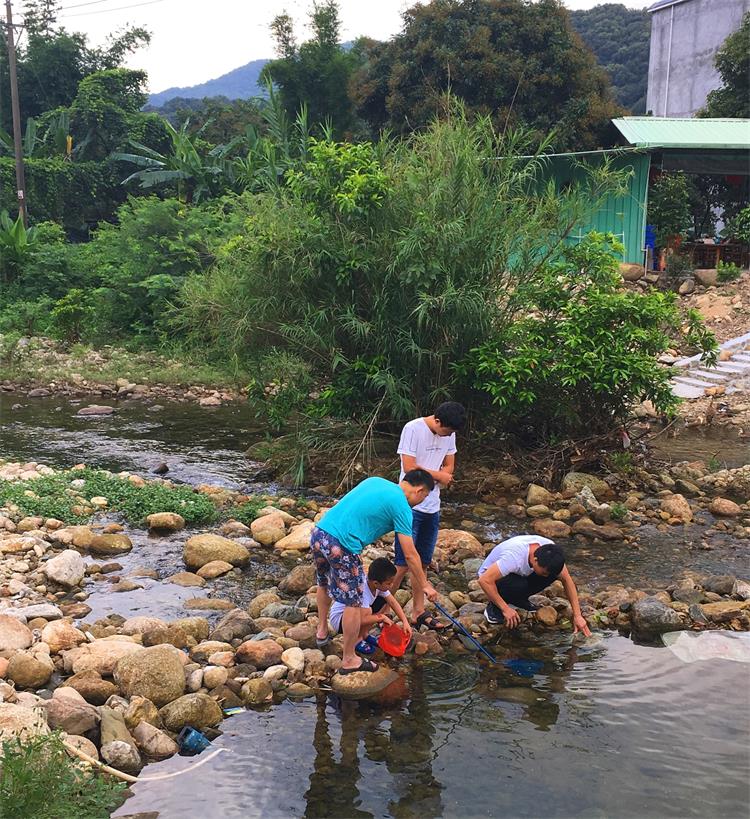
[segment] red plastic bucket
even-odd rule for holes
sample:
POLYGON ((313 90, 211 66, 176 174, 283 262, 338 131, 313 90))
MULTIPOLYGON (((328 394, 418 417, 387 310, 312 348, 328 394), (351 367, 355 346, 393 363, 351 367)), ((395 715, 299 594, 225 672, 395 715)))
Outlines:
POLYGON ((398 657, 403 656, 411 641, 411 636, 406 633, 403 629, 394 624, 389 625, 384 625, 378 638, 378 646, 387 654, 391 656, 398 657))

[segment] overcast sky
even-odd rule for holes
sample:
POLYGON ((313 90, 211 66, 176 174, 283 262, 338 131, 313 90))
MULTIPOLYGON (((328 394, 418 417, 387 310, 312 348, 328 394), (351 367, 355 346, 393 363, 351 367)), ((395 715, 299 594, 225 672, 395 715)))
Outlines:
MULTIPOLYGON (((269 23, 279 12, 288 11, 298 22, 298 39, 305 39, 305 22, 313 0, 60 0, 59 22, 69 30, 85 32, 94 44, 102 43, 108 34, 127 24, 145 25, 154 36, 149 48, 140 51, 129 61, 132 66, 148 71, 150 91, 157 92, 173 86, 190 86, 212 79, 255 59, 274 56, 273 42, 269 33, 269 23)), ((386 40, 400 29, 402 11, 414 4, 412 0, 339 0, 345 41, 363 35, 386 40)), ((585 9, 600 4, 597 0, 567 0, 566 5, 572 9, 585 9)), ((651 5, 653 1, 625 0, 627 7, 642 8, 651 5)), ((14 7, 17 14, 23 10, 23 0, 16 0, 14 7)))

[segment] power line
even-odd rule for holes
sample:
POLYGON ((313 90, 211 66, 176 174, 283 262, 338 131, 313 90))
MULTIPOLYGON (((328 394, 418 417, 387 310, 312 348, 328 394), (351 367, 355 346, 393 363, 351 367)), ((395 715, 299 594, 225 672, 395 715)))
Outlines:
POLYGON ((111 0, 89 0, 89 2, 80 3, 68 6, 62 6, 58 8, 58 11, 65 11, 69 9, 73 9, 93 5, 97 5, 106 2, 111 2, 111 0))
POLYGON ((89 16, 106 13, 153 5, 158 3, 165 2, 165 0, 148 0, 148 2, 143 2, 130 5, 95 11, 71 14, 61 14, 60 17, 69 18, 84 16, 89 16))

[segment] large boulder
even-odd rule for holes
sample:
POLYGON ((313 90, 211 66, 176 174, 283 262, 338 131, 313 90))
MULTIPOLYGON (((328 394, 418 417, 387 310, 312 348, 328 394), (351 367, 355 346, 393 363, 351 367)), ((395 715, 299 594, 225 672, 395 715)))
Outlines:
POLYGON ((645 269, 643 265, 631 263, 620 263, 619 266, 620 273, 624 281, 629 282, 634 282, 640 280, 645 274, 645 269))
POLYGON ((169 532, 173 532, 181 530, 185 527, 185 520, 181 515, 171 512, 161 512, 149 515, 146 519, 147 524, 150 530, 169 532))
POLYGON ((117 663, 121 658, 144 650, 141 645, 127 640, 114 640, 100 639, 88 644, 82 645, 77 648, 65 653, 67 658, 72 655, 71 668, 74 674, 87 670, 93 670, 104 676, 112 676, 117 663))
POLYGON ((185 694, 160 709, 159 715, 166 729, 174 732, 178 732, 187 725, 200 730, 218 725, 222 719, 222 713, 221 708, 217 702, 206 694, 201 693, 185 694))
POLYGON ((132 543, 129 537, 123 534, 100 534, 93 537, 87 549, 94 555, 105 556, 115 555, 129 552, 132 548, 132 543))
POLYGON ((0 614, 0 656, 8 656, 13 652, 30 647, 33 641, 33 635, 29 628, 20 620, 7 615, 0 614))
POLYGON ((220 560, 236 566, 243 566, 249 559, 250 555, 247 549, 237 542, 221 536, 212 534, 198 534, 188 539, 184 548, 184 560, 187 566, 192 569, 198 569, 210 562, 220 560))
POLYGON ((132 697, 123 715, 128 729, 132 731, 144 721, 156 727, 161 727, 161 721, 158 710, 154 704, 150 700, 136 695, 132 697))
POLYGON ((302 610, 293 605, 286 604, 280 603, 271 603, 262 610, 261 615, 262 618, 270 618, 285 621, 294 624, 299 623, 305 620, 305 616, 302 610))
POLYGON ((273 690, 271 684, 267 679, 261 678, 256 678, 247 681, 243 686, 241 690, 241 695, 243 703, 247 706, 255 706, 263 704, 272 698, 273 690))
POLYGON ((247 635, 258 632, 253 619, 246 611, 239 609, 235 609, 228 612, 221 619, 210 634, 211 641, 229 642, 234 639, 244 639, 247 635))
POLYGON ((80 585, 85 575, 86 563, 80 554, 72 548, 62 552, 49 560, 43 565, 42 570, 48 579, 66 588, 72 588, 80 585))
POLYGON ((270 513, 261 516, 252 521, 250 525, 250 529, 253 537, 259 544, 266 546, 272 546, 286 536, 286 527, 284 519, 280 514, 274 513, 270 513))
POLYGON ((98 709, 84 701, 67 696, 54 696, 53 698, 45 701, 44 706, 47 712, 47 720, 51 728, 58 728, 69 734, 83 735, 95 728, 99 721, 100 717, 98 709))
POLYGON ((316 579, 315 567, 311 564, 303 564, 297 566, 279 583, 279 587, 282 592, 297 597, 306 593, 311 586, 315 585, 316 579))
POLYGON ((646 597, 634 603, 631 614, 631 626, 636 637, 646 639, 653 638, 663 633, 680 630, 685 628, 678 613, 655 597, 646 597))
POLYGON ((390 668, 381 666, 376 672, 367 672, 361 671, 343 675, 336 673, 332 679, 332 687, 334 692, 344 699, 364 699, 378 693, 397 680, 399 675, 390 668))
POLYGON ((623 539, 623 533, 616 525, 612 524, 600 525, 595 523, 588 517, 584 517, 576 521, 571 528, 572 534, 579 534, 591 538, 598 538, 602 540, 607 540, 614 541, 623 539))
POLYGON ((133 736, 141 753, 148 758, 154 760, 164 760, 176 754, 179 749, 176 743, 165 733, 150 723, 143 721, 133 730, 133 736))
POLYGON ((703 579, 701 585, 705 591, 725 596, 731 594, 737 579, 731 575, 712 575, 703 579))
POLYGON ((554 500, 554 496, 545 488, 539 485, 533 483, 528 486, 527 491, 526 502, 527 506, 544 505, 548 505, 554 500))
POLYGON ((291 551, 307 551, 310 546, 311 535, 315 525, 312 521, 305 521, 291 529, 290 533, 285 537, 276 542, 274 547, 278 552, 291 551))
MULTIPOLYGON (((35 737, 48 734, 49 730, 46 717, 46 713, 43 707, 30 708, 23 706, 6 702, 0 702, 0 737, 3 742, 10 741, 14 739, 29 740, 35 737)), ((0 743, 0 757, 2 757, 2 747, 0 743)))
POLYGON ((241 663, 248 663, 253 665, 259 669, 265 669, 272 665, 279 664, 281 660, 282 650, 281 646, 273 640, 269 639, 245 641, 238 648, 236 654, 236 662, 241 663))
POLYGON ((472 534, 466 531, 454 529, 441 529, 438 533, 436 547, 441 549, 449 555, 459 552, 461 553, 461 559, 484 556, 485 551, 480 541, 472 534))
POLYGON ((129 698, 136 695, 149 699, 159 708, 183 695, 185 688, 185 676, 182 663, 177 655, 178 650, 170 646, 158 645, 124 657, 117 662, 114 671, 114 680, 123 696, 129 698))
POLYGON ((180 628, 190 638, 198 642, 200 642, 207 639, 210 631, 210 626, 208 620, 203 617, 195 616, 193 617, 187 617, 172 621, 170 625, 180 628))
POLYGON ((162 619, 150 616, 136 616, 127 619, 123 624, 121 628, 122 633, 130 636, 138 634, 142 634, 155 628, 166 626, 166 622, 162 619))
POLYGON ((277 603, 282 600, 276 592, 266 591, 267 592, 262 592, 252 599, 248 606, 248 613, 253 618, 257 618, 261 616, 261 612, 271 603, 277 603))
POLYGON ((660 505, 662 511, 666 513, 671 518, 676 518, 681 520, 685 523, 689 523, 692 519, 693 515, 692 510, 689 503, 683 495, 679 494, 674 494, 663 498, 660 505))
POLYGON ((577 494, 585 485, 590 488, 597 500, 601 502, 613 496, 612 488, 602 479, 596 476, 581 472, 571 471, 564 476, 562 482, 562 487, 563 491, 571 494, 577 494))
POLYGON ((78 629, 68 620, 56 620, 47 624, 43 629, 41 635, 42 641, 48 645, 51 653, 54 654, 64 650, 69 650, 86 641, 86 637, 84 633, 78 629))
POLYGON ((569 537, 571 533, 571 527, 563 521, 555 520, 551 518, 535 519, 532 525, 532 530, 541 536, 552 540, 569 537))
POLYGON ((724 517, 738 517, 742 512, 741 507, 733 501, 722 497, 716 497, 710 502, 709 511, 714 515, 724 517))
POLYGON ((38 689, 44 686, 49 680, 54 670, 54 665, 48 656, 34 656, 30 653, 22 652, 16 652, 10 659, 6 674, 8 678, 14 682, 18 688, 38 689))

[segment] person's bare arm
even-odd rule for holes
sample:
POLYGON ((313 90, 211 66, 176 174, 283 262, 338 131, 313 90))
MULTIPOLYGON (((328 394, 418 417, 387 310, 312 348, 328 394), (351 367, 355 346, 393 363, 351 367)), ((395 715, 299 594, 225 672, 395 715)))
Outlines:
POLYGON ((517 611, 506 603, 497 590, 496 584, 502 575, 496 562, 483 573, 478 578, 480 586, 487 596, 489 600, 495 604, 502 612, 506 623, 509 628, 514 628, 520 621, 520 617, 517 611))
POLYGON ((380 612, 376 613, 378 614, 372 613, 361 617, 362 626, 372 626, 378 624, 391 624, 392 620, 386 615, 380 612))
POLYGON ((586 637, 591 636, 591 632, 587 622, 583 616, 581 610, 576 586, 566 566, 564 566, 559 578, 563 585, 567 597, 571 605, 573 613, 574 634, 581 630, 586 637))
POLYGON ((412 584, 416 583, 422 587, 429 600, 434 600, 438 594, 437 592, 427 579, 423 569, 421 559, 416 549, 412 536, 398 532, 399 542, 412 579, 412 584))
POLYGON ((434 479, 444 486, 448 486, 453 479, 452 471, 448 471, 444 469, 438 470, 432 470, 418 464, 416 457, 411 455, 401 454, 401 459, 402 467, 405 472, 418 468, 422 469, 429 473, 434 479))
POLYGON ((384 598, 387 605, 401 621, 404 631, 408 634, 410 634, 412 630, 411 625, 402 607, 393 594, 390 594, 384 598))

